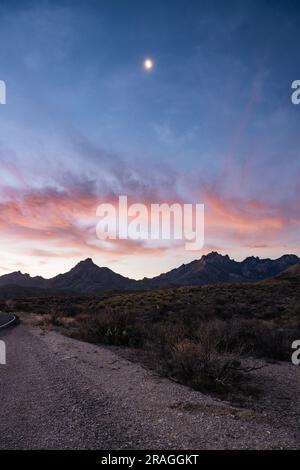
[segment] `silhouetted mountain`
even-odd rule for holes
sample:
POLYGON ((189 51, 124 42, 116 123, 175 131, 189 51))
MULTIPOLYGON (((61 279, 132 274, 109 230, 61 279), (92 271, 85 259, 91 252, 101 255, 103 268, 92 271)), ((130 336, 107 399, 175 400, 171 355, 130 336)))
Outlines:
POLYGON ((56 290, 67 290, 88 293, 97 292, 108 290, 123 290, 130 289, 133 285, 136 282, 119 274, 118 274, 106 267, 100 267, 93 263, 92 259, 88 258, 78 264, 68 272, 64 274, 61 274, 49 280, 49 286, 56 290))
POLYGON ((280 280, 295 281, 299 282, 300 280, 300 263, 298 263, 294 265, 285 270, 275 277, 276 280, 280 280))
MULTIPOLYGON (((24 288, 24 294, 26 293, 25 288, 30 289, 46 289, 55 292, 64 291, 86 293, 100 292, 107 290, 125 290, 133 287, 136 281, 131 280, 116 273, 106 267, 99 267, 93 263, 92 259, 87 259, 79 263, 67 273, 59 275, 51 279, 45 279, 41 277, 32 277, 28 274, 23 274, 19 272, 10 273, 0 277, 0 287, 9 286, 12 293, 15 291, 19 298, 20 289, 16 289, 17 287, 24 288)), ((27 290, 29 292, 35 292, 27 290)))
POLYGON ((244 260, 241 264, 241 268, 242 274, 246 279, 257 281, 276 276, 277 274, 298 263, 300 260, 297 256, 293 255, 284 255, 276 260, 266 259, 261 259, 257 257, 249 257, 244 260))
POLYGON ((241 262, 230 259, 228 255, 223 256, 216 252, 212 252, 207 255, 151 279, 145 278, 139 281, 133 280, 118 274, 106 267, 98 267, 90 258, 79 263, 67 273, 61 274, 51 279, 45 279, 39 276, 35 277, 17 272, 0 277, 0 287, 10 285, 31 289, 41 289, 46 290, 50 289, 54 292, 63 292, 93 293, 116 290, 132 290, 151 289, 169 286, 177 286, 245 282, 254 282, 274 277, 291 267, 300 264, 300 259, 294 255, 285 255, 275 260, 250 257, 241 262))
POLYGON ((153 288, 170 285, 195 285, 224 283, 247 282, 254 282, 271 277, 286 269, 294 264, 299 263, 300 259, 294 255, 285 255, 280 258, 275 260, 250 257, 241 262, 234 261, 227 255, 223 256, 214 251, 209 254, 202 256, 201 259, 190 262, 168 272, 151 279, 144 279, 141 283, 144 287, 153 288))
POLYGON ((47 287, 47 280, 40 276, 32 277, 28 274, 24 274, 19 271, 15 272, 1 276, 0 277, 0 286, 11 285, 16 285, 26 287, 47 287))
POLYGON ((142 283, 152 288, 170 285, 194 285, 227 282, 234 282, 243 281, 239 268, 239 263, 230 259, 228 255, 223 256, 215 252, 203 256, 199 259, 183 265, 168 272, 160 275, 151 279, 143 279, 142 283))

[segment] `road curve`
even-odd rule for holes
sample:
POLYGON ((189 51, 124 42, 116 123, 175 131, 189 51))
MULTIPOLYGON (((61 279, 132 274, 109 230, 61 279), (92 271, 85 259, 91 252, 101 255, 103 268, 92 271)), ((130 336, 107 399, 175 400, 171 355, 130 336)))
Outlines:
MULTIPOLYGON (((196 449, 295 448, 300 444, 297 416, 293 425, 287 425, 287 421, 250 409, 232 407, 227 403, 212 398, 155 375, 138 364, 130 362, 110 349, 77 341, 54 332, 43 332, 38 328, 22 323, 16 328, 9 328, 1 332, 1 339, 6 343, 7 365, 0 365, 0 449, 196 449)), ((296 380, 294 368, 290 366, 287 370, 291 379, 283 375, 283 382, 296 380)), ((275 406, 272 401, 271 413, 275 406)), ((292 388, 285 389, 289 393, 292 388)))
POLYGON ((10 313, 4 313, 0 312, 0 330, 5 328, 11 325, 15 322, 16 318, 15 315, 14 315, 10 313))

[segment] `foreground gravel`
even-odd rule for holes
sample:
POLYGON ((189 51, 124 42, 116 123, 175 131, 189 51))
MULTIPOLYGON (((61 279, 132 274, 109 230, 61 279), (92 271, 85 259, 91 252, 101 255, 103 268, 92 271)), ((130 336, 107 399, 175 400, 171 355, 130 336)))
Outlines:
POLYGON ((226 402, 219 401, 157 376, 139 365, 119 356, 112 350, 67 338, 55 332, 43 332, 38 328, 23 324, 0 333, 0 339, 6 340, 8 365, 0 367, 0 449, 208 449, 265 449, 298 448, 300 443, 299 421, 299 368, 288 364, 269 366, 263 374, 260 370, 259 380, 266 385, 266 395, 263 399, 263 406, 256 410, 234 407, 226 402))

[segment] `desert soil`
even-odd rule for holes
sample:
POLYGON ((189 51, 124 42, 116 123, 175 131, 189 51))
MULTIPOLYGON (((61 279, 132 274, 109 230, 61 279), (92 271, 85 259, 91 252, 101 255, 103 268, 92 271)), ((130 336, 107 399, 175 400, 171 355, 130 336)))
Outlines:
POLYGON ((36 327, 23 323, 18 326, 2 332, 0 338, 6 342, 7 352, 7 365, 0 365, 0 449, 198 449, 267 449, 300 448, 300 402, 299 398, 300 368, 287 363, 269 364, 257 373, 257 379, 264 390, 258 406, 234 406, 227 402, 200 393, 161 377, 143 367, 126 359, 110 348, 89 344, 68 338, 56 332, 46 332, 36 327))

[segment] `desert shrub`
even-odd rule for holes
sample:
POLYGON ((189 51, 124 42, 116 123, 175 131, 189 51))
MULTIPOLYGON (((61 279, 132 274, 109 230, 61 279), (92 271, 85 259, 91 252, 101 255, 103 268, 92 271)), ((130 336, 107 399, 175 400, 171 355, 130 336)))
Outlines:
POLYGON ((42 328, 44 327, 48 327, 52 325, 52 316, 51 314, 47 314, 39 315, 41 314, 37 314, 34 316, 33 323, 34 325, 39 326, 42 328))
POLYGON ((17 303, 13 299, 9 299, 5 301, 5 311, 8 312, 15 312, 16 310, 17 303))
POLYGON ((160 356, 167 358, 171 350, 174 345, 182 341, 187 338, 187 333, 185 328, 183 324, 177 323, 174 324, 170 323, 164 323, 153 326, 150 332, 151 334, 150 339, 151 343, 151 347, 153 346, 157 348, 160 356))
POLYGON ((17 300, 10 304, 12 308, 14 311, 23 312, 30 312, 30 303, 29 305, 27 301, 19 300, 17 300))
POLYGON ((271 322, 260 321, 256 319, 245 319, 235 318, 228 322, 220 322, 216 323, 216 328, 219 329, 219 349, 229 352, 238 352, 243 355, 253 356, 259 358, 265 358, 275 360, 289 360, 291 353, 291 345, 293 340, 300 335, 300 329, 298 335, 296 331, 288 328, 283 329, 271 322))
POLYGON ((188 384, 197 390, 208 391, 223 392, 228 391, 232 388, 237 388, 239 382, 246 380, 241 371, 241 363, 238 357, 232 354, 221 354, 217 352, 216 348, 211 345, 214 343, 195 343, 186 339, 174 345, 172 349, 171 356, 168 365, 172 373, 183 382, 188 384))
POLYGON ((265 358, 273 360, 290 360, 292 340, 300 338, 300 306, 299 289, 286 283, 282 284, 222 285, 174 288, 145 292, 112 293, 99 295, 69 297, 55 296, 47 298, 6 301, 3 310, 27 310, 39 314, 38 321, 44 326, 63 328, 65 334, 67 329, 72 336, 91 342, 130 347, 140 347, 144 349, 135 356, 149 358, 149 365, 154 367, 159 371, 199 390, 230 391, 249 382, 244 365, 251 358, 265 358))
MULTIPOLYGON (((35 315, 34 319, 34 323, 39 326, 44 327, 62 327, 60 326, 67 327, 66 323, 68 322, 68 317, 65 317, 59 312, 52 311, 51 313, 37 314, 35 315)), ((70 326, 70 322, 69 325, 67 326, 70 326)))
POLYGON ((82 313, 82 307, 79 305, 75 305, 77 304, 69 303, 71 304, 64 305, 62 309, 63 315, 66 317, 74 317, 82 313))
POLYGON ((58 324, 59 322, 59 325, 65 328, 71 328, 75 326, 76 325, 76 321, 73 317, 67 316, 61 316, 57 321, 58 324))
POLYGON ((163 368, 164 373, 175 378, 181 382, 189 385, 195 389, 205 391, 226 392, 239 387, 239 384, 246 382, 246 369, 242 367, 240 357, 237 353, 226 351, 227 344, 222 342, 224 339, 224 333, 220 322, 202 322, 196 331, 188 333, 183 324, 165 324, 156 329, 155 345, 159 345, 159 358, 163 368))
POLYGON ((85 316, 79 325, 76 335, 84 340, 97 343, 100 342, 105 344, 137 347, 142 345, 146 335, 146 330, 142 323, 137 321, 134 315, 128 313, 116 312, 110 309, 105 309, 97 314, 99 315, 91 315, 85 316))
POLYGON ((294 332, 288 329, 284 330, 272 324, 257 323, 253 322, 247 329, 242 328, 241 333, 242 340, 244 341, 245 345, 252 354, 257 357, 262 357, 274 360, 290 360, 291 352, 291 345, 295 337, 295 330, 294 332))

